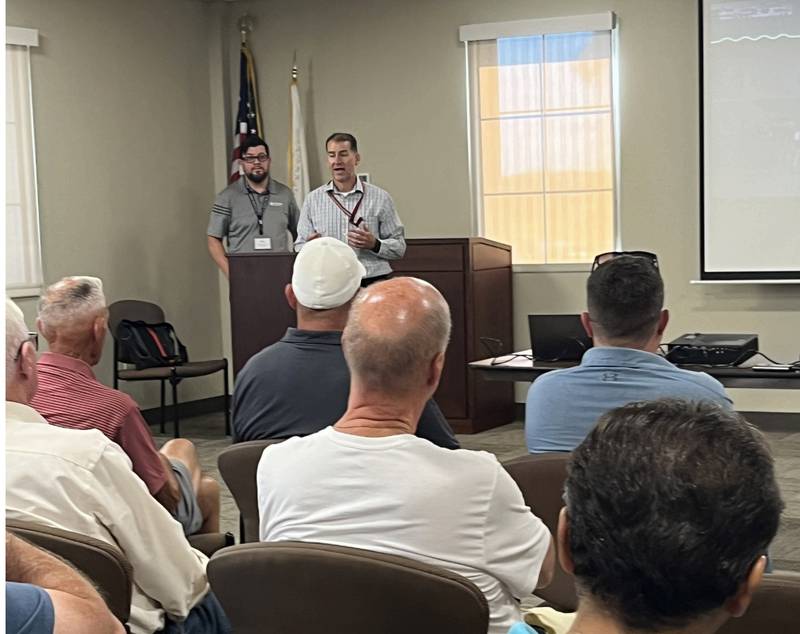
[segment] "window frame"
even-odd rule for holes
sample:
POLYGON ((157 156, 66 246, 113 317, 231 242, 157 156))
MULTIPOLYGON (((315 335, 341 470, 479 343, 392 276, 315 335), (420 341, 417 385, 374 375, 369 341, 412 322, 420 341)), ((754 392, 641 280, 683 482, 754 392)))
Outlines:
POLYGON ((24 117, 26 126, 24 142, 31 144, 17 154, 25 157, 18 165, 18 169, 27 174, 21 179, 25 184, 25 191, 20 194, 27 237, 24 251, 26 260, 33 270, 33 279, 27 280, 28 284, 10 286, 6 277, 6 293, 11 298, 26 298, 39 296, 43 287, 44 281, 41 241, 36 144, 30 51, 32 47, 39 47, 39 31, 35 29, 6 26, 6 46, 24 47, 24 77, 22 82, 25 95, 16 95, 18 100, 17 105, 21 105, 20 114, 24 117))
MULTIPOLYGON (((618 32, 616 15, 612 12, 594 14, 467 25, 459 27, 459 38, 464 44, 467 132, 467 145, 471 215, 471 227, 473 235, 485 237, 482 180, 481 147, 479 93, 476 86, 478 71, 476 44, 482 40, 496 40, 500 38, 538 36, 584 32, 609 32, 611 49, 611 97, 613 186, 613 250, 621 250, 620 159, 620 142, 618 32)), ((511 264, 514 272, 544 273, 559 272, 591 272, 591 262, 565 263, 511 264)))

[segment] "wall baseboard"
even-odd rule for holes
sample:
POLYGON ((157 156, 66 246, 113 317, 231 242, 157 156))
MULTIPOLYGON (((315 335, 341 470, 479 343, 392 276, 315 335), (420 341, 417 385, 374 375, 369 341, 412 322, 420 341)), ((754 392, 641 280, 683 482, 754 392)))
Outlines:
MULTIPOLYGON (((183 402, 179 402, 179 409, 181 421, 189 417, 202 415, 217 412, 224 413, 224 396, 218 396, 183 402)), ((156 425, 160 423, 160 407, 155 407, 142 410, 142 414, 144 418, 149 425, 156 425)), ((173 419, 173 406, 169 403, 165 408, 165 420, 169 425, 173 419)))

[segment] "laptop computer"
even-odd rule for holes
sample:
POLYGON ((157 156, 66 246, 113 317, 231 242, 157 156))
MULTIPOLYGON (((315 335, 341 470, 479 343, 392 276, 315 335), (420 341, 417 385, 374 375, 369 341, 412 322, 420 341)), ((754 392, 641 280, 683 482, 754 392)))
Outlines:
POLYGON ((585 351, 592 347, 592 341, 585 332, 580 320, 580 315, 568 314, 532 314, 528 315, 531 346, 534 359, 542 361, 580 361, 585 351))

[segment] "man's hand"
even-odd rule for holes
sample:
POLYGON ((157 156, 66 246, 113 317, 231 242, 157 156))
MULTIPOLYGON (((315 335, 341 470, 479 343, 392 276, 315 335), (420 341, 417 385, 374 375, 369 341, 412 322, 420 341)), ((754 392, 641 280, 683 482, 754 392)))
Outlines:
POLYGON ((174 514, 180 501, 181 496, 180 489, 168 458, 162 452, 157 452, 161 460, 167 479, 165 483, 158 492, 155 493, 154 498, 172 514, 174 514))
POLYGON ((347 235, 347 239, 348 245, 354 248, 373 249, 376 243, 376 238, 369 230, 363 229, 357 227, 350 230, 347 235))
POLYGON ((306 241, 310 241, 318 238, 322 236, 321 235, 320 233, 315 231, 310 234, 306 239, 306 241))
POLYGON ((221 239, 211 236, 207 236, 207 248, 212 258, 227 279, 229 276, 229 266, 227 254, 221 239))

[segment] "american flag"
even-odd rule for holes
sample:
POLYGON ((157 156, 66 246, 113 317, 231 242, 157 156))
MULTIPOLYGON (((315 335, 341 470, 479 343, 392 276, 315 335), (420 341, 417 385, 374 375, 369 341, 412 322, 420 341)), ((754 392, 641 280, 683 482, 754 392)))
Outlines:
POLYGON ((240 92, 238 106, 238 111, 235 124, 229 183, 233 183, 240 178, 240 169, 238 160, 241 155, 240 146, 246 136, 252 134, 262 137, 262 126, 260 112, 258 104, 258 97, 253 56, 246 44, 242 43, 240 53, 240 92))

